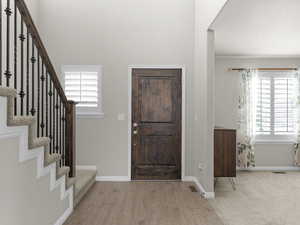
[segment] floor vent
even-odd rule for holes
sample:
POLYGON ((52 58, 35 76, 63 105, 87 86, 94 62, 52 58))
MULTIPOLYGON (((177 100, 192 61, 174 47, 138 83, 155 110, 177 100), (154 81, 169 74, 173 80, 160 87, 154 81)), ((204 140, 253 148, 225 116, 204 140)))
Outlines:
POLYGON ((271 173, 278 174, 286 174, 286 172, 284 171, 275 171, 271 173))
POLYGON ((189 187, 192 193, 193 192, 198 192, 198 191, 195 187, 191 185, 190 187, 189 185, 189 187))

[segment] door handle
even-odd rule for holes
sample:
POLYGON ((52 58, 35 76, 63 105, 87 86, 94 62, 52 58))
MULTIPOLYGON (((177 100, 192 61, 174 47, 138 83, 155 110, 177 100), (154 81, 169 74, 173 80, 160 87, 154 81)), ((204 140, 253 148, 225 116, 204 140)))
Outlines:
POLYGON ((133 132, 134 135, 137 135, 138 133, 137 129, 136 131, 135 129, 133 132))

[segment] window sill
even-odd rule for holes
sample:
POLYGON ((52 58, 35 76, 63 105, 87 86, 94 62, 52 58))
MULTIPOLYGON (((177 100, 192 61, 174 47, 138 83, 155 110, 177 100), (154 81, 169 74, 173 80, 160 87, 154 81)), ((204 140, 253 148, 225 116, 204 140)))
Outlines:
POLYGON ((76 116, 77 119, 100 119, 104 118, 104 113, 77 113, 76 116))

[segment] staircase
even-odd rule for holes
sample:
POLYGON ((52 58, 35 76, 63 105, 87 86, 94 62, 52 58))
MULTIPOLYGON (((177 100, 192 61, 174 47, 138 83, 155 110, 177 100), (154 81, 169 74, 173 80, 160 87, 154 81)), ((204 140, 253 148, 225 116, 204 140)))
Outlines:
MULTIPOLYGON (((2 109, 6 109, 6 116, 1 110, 0 122, 6 122, 6 125, 0 129, 0 134, 13 128, 20 127, 27 129, 26 151, 20 153, 20 162, 36 157, 41 168, 37 168, 47 173, 54 174, 54 183, 58 183, 62 186, 61 190, 64 197, 70 198, 70 205, 69 210, 64 218, 56 224, 61 224, 72 211, 73 207, 77 205, 95 181, 96 171, 91 170, 87 171, 76 171, 76 142, 75 138, 76 124, 76 103, 72 101, 68 101, 52 64, 28 9, 24 0, 6 0, 0 2, 0 9, 1 13, 0 20, 0 47, 1 51, 0 60, 0 101, 2 109), (33 154, 38 149, 42 149, 43 153, 43 157, 39 159, 39 154, 33 154)), ((54 185, 51 189, 59 185, 54 185)))

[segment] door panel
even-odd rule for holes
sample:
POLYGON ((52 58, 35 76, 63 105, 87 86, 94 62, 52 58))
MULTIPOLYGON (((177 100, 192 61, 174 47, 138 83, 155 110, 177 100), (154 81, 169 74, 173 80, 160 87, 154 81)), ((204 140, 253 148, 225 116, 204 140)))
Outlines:
POLYGON ((144 154, 140 154, 139 156, 143 156, 138 160, 140 163, 153 165, 156 164, 172 165, 176 164, 176 156, 173 150, 175 146, 174 145, 175 140, 173 136, 145 136, 141 138, 142 146, 140 147, 144 150, 144 154))
POLYGON ((141 94, 141 102, 140 100, 141 108, 141 122, 171 122, 173 118, 172 116, 173 112, 172 107, 173 109, 172 94, 172 80, 167 79, 143 78, 141 80, 142 85, 141 94))
POLYGON ((181 69, 134 69, 132 83, 132 136, 132 179, 137 180, 149 180, 153 179, 158 180, 169 180, 181 179, 181 73, 181 69))

